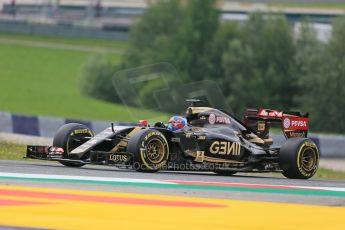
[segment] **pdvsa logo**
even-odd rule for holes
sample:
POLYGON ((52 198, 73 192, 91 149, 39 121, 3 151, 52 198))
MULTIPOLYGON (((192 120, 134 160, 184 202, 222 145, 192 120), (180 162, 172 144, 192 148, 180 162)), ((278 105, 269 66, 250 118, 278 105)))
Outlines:
POLYGON ((291 122, 292 126, 299 127, 307 127, 307 125, 306 121, 293 121, 291 122))
POLYGON ((283 120, 283 128, 286 130, 308 130, 308 118, 292 117, 285 117, 283 120))
POLYGON ((214 115, 213 113, 209 115, 209 119, 208 120, 211 125, 215 124, 216 120, 216 118, 215 113, 214 115))
POLYGON ((212 113, 211 115, 210 113, 208 120, 211 125, 216 124, 229 124, 231 123, 230 118, 223 116, 216 116, 216 115, 212 113))
POLYGON ((290 128, 291 124, 291 122, 289 118, 285 118, 283 122, 283 125, 285 129, 286 129, 290 128))

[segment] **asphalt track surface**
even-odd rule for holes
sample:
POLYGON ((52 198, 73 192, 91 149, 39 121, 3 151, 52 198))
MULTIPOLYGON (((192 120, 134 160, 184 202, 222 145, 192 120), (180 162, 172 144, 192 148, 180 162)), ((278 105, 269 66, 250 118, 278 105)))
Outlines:
POLYGON ((223 199, 260 201, 284 203, 303 204, 343 207, 345 206, 345 181, 331 181, 311 179, 307 180, 296 180, 283 178, 279 178, 259 174, 252 175, 240 174, 232 176, 219 176, 211 172, 179 172, 163 171, 155 173, 142 173, 127 169, 119 169, 115 167, 108 166, 88 165, 81 168, 69 168, 54 162, 10 161, 0 161, 0 186, 4 185, 17 186, 27 186, 45 188, 57 188, 74 189, 86 191, 96 191, 130 193, 153 194, 223 199), (20 175, 35 175, 55 177, 62 176, 77 176, 83 178, 91 177, 107 179, 117 178, 117 180, 145 180, 176 181, 187 184, 186 186, 170 186, 165 185, 157 186, 145 186, 141 182, 129 184, 123 183, 97 183, 79 182, 64 180, 57 181, 51 180, 39 180, 8 178, 1 177, 1 173, 12 173, 20 175), (325 193, 319 194, 315 192, 304 193, 294 192, 278 192, 269 190, 271 186, 299 186, 332 188, 336 190, 339 189, 344 193, 340 195, 329 193, 325 193), (202 187, 210 183, 220 184, 220 187, 202 187), (242 188, 242 184, 246 189, 231 189, 233 185, 238 187, 238 183, 242 188), (192 186, 193 183, 204 183, 201 187, 192 186), (230 189, 223 187, 223 184, 231 184, 230 189), (268 190, 258 190, 252 186, 265 189, 268 185, 268 190))

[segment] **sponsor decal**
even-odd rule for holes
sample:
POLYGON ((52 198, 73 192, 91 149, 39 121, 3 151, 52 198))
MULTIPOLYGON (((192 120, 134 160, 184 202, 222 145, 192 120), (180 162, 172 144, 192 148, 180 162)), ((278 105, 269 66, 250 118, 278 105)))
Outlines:
POLYGON ((264 131, 265 129, 265 122, 260 121, 258 122, 258 126, 257 130, 260 131, 264 131))
POLYGON ((174 137, 172 137, 171 140, 171 142, 179 143, 180 142, 180 138, 174 137))
POLYGON ((292 121, 292 126, 305 127, 307 127, 307 125, 306 121, 292 121))
POLYGON ((109 160, 112 161, 117 161, 115 162, 123 161, 127 161, 128 157, 125 155, 120 155, 112 154, 110 155, 109 156, 109 160))
POLYGON ((317 148, 317 146, 312 142, 308 142, 310 141, 304 143, 304 145, 308 147, 317 148))
POLYGON ((283 127, 284 129, 295 130, 308 130, 309 119, 308 118, 298 117, 284 117, 283 120, 283 127))
POLYGON ((197 139, 200 140, 206 140, 206 136, 204 135, 200 135, 200 137, 199 135, 197 139))
POLYGON ((225 155, 232 155, 236 156, 240 155, 240 147, 241 149, 240 143, 236 142, 218 141, 214 141, 211 145, 209 149, 210 153, 214 154, 225 155))
POLYGON ((185 133, 186 137, 187 138, 191 138, 193 134, 194 133, 188 132, 185 133))
POLYGON ((287 136, 290 137, 305 137, 306 135, 306 133, 302 131, 303 132, 297 131, 293 131, 289 132, 286 132, 287 136))
POLYGON ((204 151, 198 151, 196 152, 196 156, 194 160, 194 161, 202 163, 204 160, 204 151))
POLYGON ((230 119, 227 117, 220 117, 222 116, 216 118, 216 123, 223 124, 230 124, 230 119))
POLYGON ((286 129, 290 128, 291 123, 290 119, 286 117, 285 119, 284 117, 283 123, 284 129, 286 129))
POLYGON ((231 120, 230 122, 230 118, 222 116, 216 116, 215 114, 211 114, 210 113, 209 118, 208 120, 211 125, 216 124, 230 124, 231 120))
POLYGON ((90 134, 90 131, 87 129, 77 129, 76 131, 75 129, 73 133, 76 135, 79 134, 90 134))
POLYGON ((63 155, 64 153, 64 149, 60 147, 50 147, 48 151, 49 154, 59 155, 63 155))
POLYGON ((151 132, 147 134, 144 139, 146 141, 152 136, 156 135, 157 136, 161 136, 161 133, 159 132, 151 132))
POLYGON ((210 124, 212 125, 215 124, 216 120, 216 118, 215 114, 210 114, 209 116, 209 120, 208 118, 210 124))

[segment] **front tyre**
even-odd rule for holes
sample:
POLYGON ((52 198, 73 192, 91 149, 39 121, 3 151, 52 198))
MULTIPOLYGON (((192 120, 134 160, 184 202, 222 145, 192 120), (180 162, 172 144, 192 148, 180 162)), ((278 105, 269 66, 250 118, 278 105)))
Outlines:
MULTIPOLYGON (((87 141, 86 137, 90 137, 94 136, 93 132, 86 126, 81 124, 75 123, 70 123, 65 125, 64 125, 59 129, 54 137, 53 142, 53 146, 58 147, 60 147, 64 149, 64 153, 63 158, 72 159, 70 155, 69 154, 71 151, 87 141)), ((71 167, 80 167, 84 165, 86 165, 85 164, 77 162, 72 162, 60 161, 60 163, 66 166, 71 167)), ((75 159, 73 160, 77 160, 79 159, 75 159)))
POLYGON ((160 131, 154 130, 145 129, 140 131, 128 141, 127 152, 132 153, 133 155, 133 167, 136 171, 145 172, 155 172, 160 170, 166 163, 168 159, 169 155, 169 148, 168 143, 165 137, 160 131))
POLYGON ((281 148, 279 154, 279 164, 283 175, 288 178, 297 179, 308 179, 312 177, 316 172, 318 168, 319 161, 320 155, 317 147, 315 143, 311 140, 307 138, 291 138, 286 141, 281 148))

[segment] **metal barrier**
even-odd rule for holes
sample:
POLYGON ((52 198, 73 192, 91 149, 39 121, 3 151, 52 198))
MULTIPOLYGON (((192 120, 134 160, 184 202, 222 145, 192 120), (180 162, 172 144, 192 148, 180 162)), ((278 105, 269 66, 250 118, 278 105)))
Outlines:
MULTIPOLYGON (((59 128, 63 125, 69 123, 78 123, 83 124, 89 127, 96 133, 101 131, 110 126, 111 122, 103 121, 77 120, 79 119, 68 119, 55 117, 37 116, 33 116, 17 114, 5 112, 0 112, 0 132, 9 133, 14 133, 28 135, 47 137, 53 137, 59 128)), ((133 123, 125 122, 113 122, 114 124, 119 125, 133 125, 133 123)))
POLYGON ((7 33, 11 33, 31 35, 43 35, 64 37, 75 38, 75 37, 82 38, 95 38, 99 39, 120 40, 128 40, 128 32, 112 31, 107 31, 99 29, 90 28, 78 27, 71 25, 55 25, 37 24, 33 24, 25 22, 18 21, 14 22, 0 21, 0 32, 7 33))
MULTIPOLYGON (((345 158, 345 135, 327 134, 322 134, 312 133, 308 135, 317 145, 319 147, 320 153, 322 157, 341 157, 345 158)), ((285 137, 281 134, 277 135, 272 135, 275 145, 280 146, 285 141, 285 137)))

